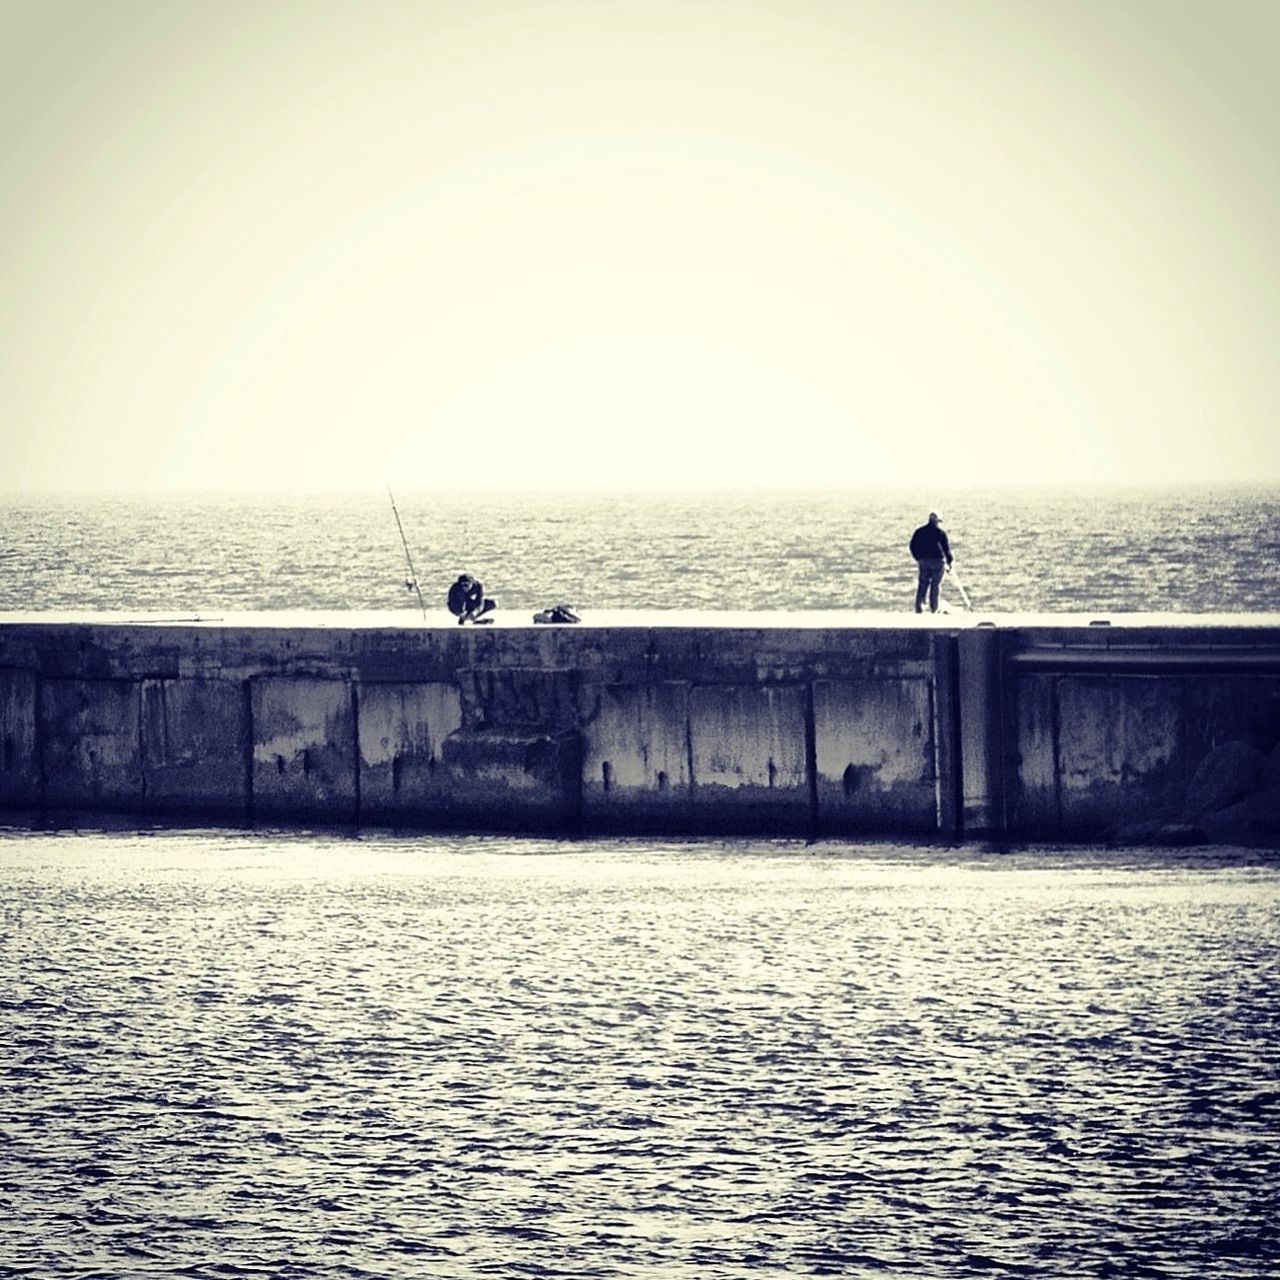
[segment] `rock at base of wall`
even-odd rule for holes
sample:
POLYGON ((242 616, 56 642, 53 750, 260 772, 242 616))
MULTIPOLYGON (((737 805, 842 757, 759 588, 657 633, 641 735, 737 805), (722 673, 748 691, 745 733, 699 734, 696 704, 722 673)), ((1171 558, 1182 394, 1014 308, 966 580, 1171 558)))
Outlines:
POLYGON ((1202 827, 1194 823, 1171 822, 1161 818, 1147 821, 1128 824, 1117 828, 1109 835, 1107 843, 1115 846, 1134 845, 1138 846, 1189 847, 1207 843, 1208 837, 1202 827))
POLYGON ((1268 763, 1263 753, 1248 743, 1241 741, 1228 741, 1215 748, 1200 763, 1188 784, 1182 817, 1195 822, 1206 815, 1221 811, 1242 800, 1260 786, 1268 763))
POLYGON ((1209 839, 1216 843, 1274 847, 1280 847, 1280 789, 1256 792, 1237 802, 1202 817, 1199 824, 1209 839))
POLYGON ((1280 784, 1254 793, 1246 801, 1251 825, 1260 834, 1280 836, 1280 784))
POLYGON ((1262 784, 1262 789, 1268 791, 1274 790, 1280 792, 1280 744, 1277 744, 1269 754, 1263 773, 1262 784))
POLYGON ((1248 800, 1242 800, 1202 817, 1201 824, 1207 836, 1212 842, 1220 844, 1233 844, 1244 843, 1251 829, 1248 800))

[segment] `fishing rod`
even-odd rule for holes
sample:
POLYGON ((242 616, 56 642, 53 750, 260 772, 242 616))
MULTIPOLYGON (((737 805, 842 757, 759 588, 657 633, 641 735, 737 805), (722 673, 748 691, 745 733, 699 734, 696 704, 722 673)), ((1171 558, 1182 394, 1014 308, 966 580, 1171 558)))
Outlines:
POLYGON ((410 574, 410 581, 407 585, 411 585, 417 595, 422 613, 424 622, 427 623, 427 613, 403 527, 390 486, 388 486, 388 494, 402 542, 410 574))
POLYGON ((972 605, 968 594, 958 575, 952 566, 950 571, 952 578, 960 593, 966 607, 970 611, 972 611, 972 605))

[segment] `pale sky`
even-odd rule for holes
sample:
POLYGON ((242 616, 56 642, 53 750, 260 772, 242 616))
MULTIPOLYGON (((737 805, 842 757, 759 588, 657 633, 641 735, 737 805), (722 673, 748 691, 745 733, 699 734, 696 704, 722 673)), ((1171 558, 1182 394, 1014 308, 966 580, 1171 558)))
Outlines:
POLYGON ((1280 480, 1280 2, 1266 0, 0 0, 0 488, 410 489, 462 485, 593 488, 1280 480))

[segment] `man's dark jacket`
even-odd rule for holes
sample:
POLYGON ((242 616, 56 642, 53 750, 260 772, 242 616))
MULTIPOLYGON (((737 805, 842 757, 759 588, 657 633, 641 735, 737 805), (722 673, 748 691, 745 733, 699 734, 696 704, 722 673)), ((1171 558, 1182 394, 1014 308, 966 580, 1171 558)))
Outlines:
POLYGON ((945 559, 949 565, 953 559, 947 535, 939 525, 927 524, 915 530, 909 544, 911 554, 916 561, 927 559, 945 559))

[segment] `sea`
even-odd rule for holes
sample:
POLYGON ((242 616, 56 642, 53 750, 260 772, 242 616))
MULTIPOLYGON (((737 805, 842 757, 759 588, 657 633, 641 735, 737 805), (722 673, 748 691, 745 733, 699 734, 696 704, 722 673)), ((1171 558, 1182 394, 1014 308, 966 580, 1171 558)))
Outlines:
MULTIPOLYGON (((914 598, 915 570, 906 548, 911 532, 935 508, 951 538, 957 573, 976 609, 1000 612, 1203 612, 1280 611, 1280 485, 1157 489, 956 491, 932 497, 892 491, 621 493, 375 493, 356 496, 185 495, 98 497, 63 495, 0 498, 0 611, 382 611, 419 608, 405 581, 417 580, 430 610, 441 611, 448 586, 463 570, 479 577, 502 609, 529 613, 563 601, 581 610, 909 610, 914 598)), ((963 607, 955 582, 943 588, 953 607, 963 607)))
MULTIPOLYGON (((1159 1277, 1264 1277, 1280 1270, 1280 855, 1264 849, 1005 847, 759 840, 562 840, 345 830, 203 829, 89 821, 73 826, 0 825, 0 1277, 440 1277, 1159 1277)), ((1273 613, 1280 598, 1280 489, 1238 486, 1168 490, 600 494, 395 493, 358 496, 12 496, 0 498, 0 613, 199 615, 245 611, 416 611, 415 578, 433 611, 460 570, 479 575, 504 612, 568 602, 578 609, 910 610, 915 581, 905 542, 931 506, 941 513, 974 607, 995 612, 1273 613)))

